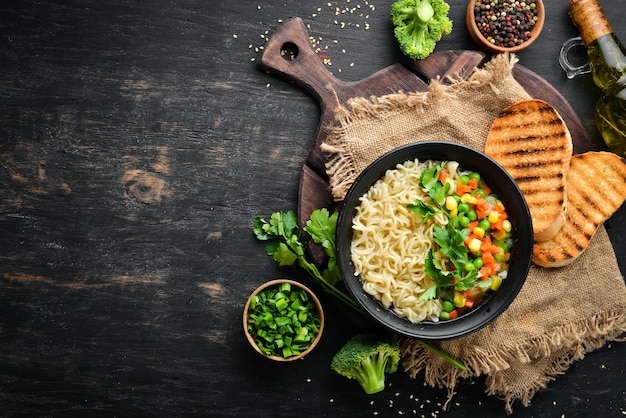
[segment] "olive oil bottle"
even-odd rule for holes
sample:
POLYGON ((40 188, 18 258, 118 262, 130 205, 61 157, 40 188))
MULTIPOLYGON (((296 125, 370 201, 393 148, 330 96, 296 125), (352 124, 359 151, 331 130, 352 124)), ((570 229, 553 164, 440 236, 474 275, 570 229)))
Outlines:
POLYGON ((626 50, 615 34, 604 13, 603 9, 598 0, 570 0, 569 7, 570 17, 578 29, 583 43, 586 47, 590 68, 594 82, 602 91, 602 95, 596 104, 595 113, 595 122, 609 150, 621 156, 626 158, 626 50))

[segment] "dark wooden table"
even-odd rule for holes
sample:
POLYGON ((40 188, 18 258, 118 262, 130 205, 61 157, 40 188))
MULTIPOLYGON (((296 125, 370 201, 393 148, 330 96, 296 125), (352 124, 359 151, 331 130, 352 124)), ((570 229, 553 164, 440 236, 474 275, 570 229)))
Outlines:
MULTIPOLYGON (((307 281, 298 270, 280 268, 267 257, 251 230, 254 215, 269 216, 273 211, 297 209, 299 175, 320 117, 319 103, 304 90, 257 67, 261 48, 281 22, 297 15, 304 20, 329 71, 344 81, 357 81, 401 60, 387 19, 391 0, 206 1, 54 1, 4 0, 0 17, 0 416, 254 416, 258 417, 413 416, 505 416, 502 402, 484 394, 482 379, 461 386, 448 411, 442 411, 445 391, 429 388, 399 372, 391 377, 389 390, 367 397, 356 384, 333 373, 329 367, 330 358, 356 329, 322 293, 328 320, 321 346, 301 363, 276 365, 257 357, 244 339, 241 323, 242 310, 249 293, 264 281, 285 276, 307 281)), ((513 417, 625 416, 626 346, 614 343, 587 355, 537 395, 528 409, 516 405, 513 417)), ((588 76, 567 81, 556 60, 562 42, 578 34, 567 16, 567 0, 548 1, 546 26, 538 42, 519 54, 520 63, 545 78, 571 103, 594 142, 599 139, 591 115, 598 92, 588 76)), ((455 30, 438 44, 437 51, 475 48, 464 27, 465 1, 450 0, 455 30)), ((626 272, 626 210, 624 206, 607 224, 622 270, 626 272)), ((602 0, 618 35, 626 41, 626 11, 620 0, 602 0)))

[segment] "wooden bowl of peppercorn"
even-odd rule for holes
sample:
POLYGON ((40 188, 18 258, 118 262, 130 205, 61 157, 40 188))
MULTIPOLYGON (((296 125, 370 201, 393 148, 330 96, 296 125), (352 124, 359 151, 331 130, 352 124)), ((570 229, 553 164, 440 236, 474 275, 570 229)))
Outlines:
POLYGON ((538 37, 544 25, 545 17, 545 10, 542 0, 528 0, 524 1, 516 0, 470 0, 466 13, 466 22, 468 30, 473 40, 484 50, 492 53, 517 52, 531 45, 538 37))

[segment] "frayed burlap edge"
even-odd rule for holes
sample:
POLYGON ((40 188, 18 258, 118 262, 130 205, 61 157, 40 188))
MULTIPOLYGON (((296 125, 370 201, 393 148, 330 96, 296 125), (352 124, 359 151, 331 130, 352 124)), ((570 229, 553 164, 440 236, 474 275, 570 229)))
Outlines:
POLYGON ((320 146, 321 150, 327 155, 326 168, 330 181, 333 197, 337 201, 342 200, 358 174, 351 155, 349 147, 345 140, 349 133, 349 128, 362 123, 370 123, 376 119, 382 119, 392 111, 397 114, 403 112, 414 112, 423 113, 424 107, 435 101, 454 98, 458 91, 465 89, 476 89, 488 85, 497 92, 497 87, 494 82, 510 76, 513 67, 518 61, 517 55, 504 53, 495 56, 481 68, 477 68, 467 80, 448 78, 451 84, 445 85, 441 79, 431 80, 427 91, 406 93, 402 92, 376 97, 365 98, 361 97, 349 99, 346 106, 339 105, 336 109, 336 124, 328 128, 329 135, 320 146))
MULTIPOLYGON (((573 362, 584 358, 586 354, 600 348, 610 341, 621 342, 626 341, 626 312, 621 310, 605 312, 590 318, 586 318, 557 327, 550 333, 527 340, 501 344, 491 348, 475 348, 468 353, 458 353, 456 358, 463 362, 467 369, 463 371, 451 365, 437 355, 431 352, 418 341, 402 337, 398 338, 401 348, 402 363, 410 377, 415 378, 419 373, 424 373, 424 382, 432 387, 445 388, 449 394, 445 407, 452 400, 456 386, 460 381, 486 374, 486 393, 497 397, 504 401, 507 413, 512 413, 513 402, 518 401, 527 407, 536 392, 547 387, 548 383, 566 371, 573 362), (532 387, 509 387, 504 377, 512 368, 512 363, 528 364, 539 359, 545 359, 549 364, 537 375, 532 387)), ((440 347, 445 351, 454 356, 454 352, 448 351, 445 342, 440 347)))

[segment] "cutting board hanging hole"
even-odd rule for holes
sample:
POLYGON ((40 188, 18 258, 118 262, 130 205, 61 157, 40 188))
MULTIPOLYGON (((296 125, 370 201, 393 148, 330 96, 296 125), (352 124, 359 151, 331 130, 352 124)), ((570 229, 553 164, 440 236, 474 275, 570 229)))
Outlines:
POLYGON ((298 58, 299 52, 300 52, 298 47, 295 43, 291 42, 285 42, 282 46, 280 52, 281 56, 287 61, 293 61, 298 58))

